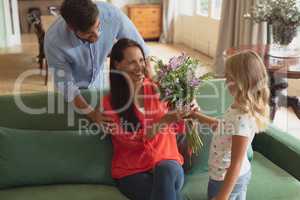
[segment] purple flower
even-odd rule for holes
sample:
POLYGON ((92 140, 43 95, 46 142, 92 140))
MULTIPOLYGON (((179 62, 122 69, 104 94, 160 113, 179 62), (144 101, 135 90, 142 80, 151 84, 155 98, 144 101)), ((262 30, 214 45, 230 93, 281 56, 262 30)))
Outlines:
POLYGON ((168 64, 169 65, 164 65, 162 69, 163 72, 167 73, 172 70, 172 67, 168 64))
POLYGON ((186 56, 183 52, 180 56, 176 57, 172 57, 169 61, 168 68, 170 69, 174 69, 172 70, 176 69, 185 62, 186 58, 186 56))
POLYGON ((165 96, 169 96, 173 93, 172 92, 168 87, 165 91, 165 96))
POLYGON ((191 80, 189 84, 192 88, 193 87, 199 86, 200 82, 200 80, 199 80, 195 78, 191 80))
POLYGON ((162 70, 158 72, 158 78, 160 79, 164 77, 166 73, 167 72, 165 72, 162 70))

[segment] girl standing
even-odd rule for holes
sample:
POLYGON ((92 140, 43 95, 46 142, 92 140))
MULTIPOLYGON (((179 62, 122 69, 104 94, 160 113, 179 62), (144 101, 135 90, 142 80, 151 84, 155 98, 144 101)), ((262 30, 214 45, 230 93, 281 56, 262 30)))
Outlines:
MULTIPOLYGON (((230 57, 226 60, 225 71, 226 83, 231 94, 234 98, 234 102, 226 112, 223 117, 223 119, 218 121, 218 127, 215 131, 210 148, 209 159, 209 172, 208 195, 208 200, 245 200, 247 188, 251 177, 251 166, 247 156, 247 150, 250 146, 255 134, 264 130, 267 124, 269 116, 269 108, 268 104, 269 100, 268 76, 262 59, 254 51, 244 51, 230 57)), ((207 117, 196 110, 191 116, 200 120, 201 122, 205 121, 213 125, 217 122, 211 119, 207 121, 207 117)))

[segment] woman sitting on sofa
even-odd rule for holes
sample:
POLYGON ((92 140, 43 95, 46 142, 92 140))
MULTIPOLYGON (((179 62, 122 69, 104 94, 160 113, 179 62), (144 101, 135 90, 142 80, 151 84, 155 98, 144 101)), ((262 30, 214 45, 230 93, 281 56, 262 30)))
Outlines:
POLYGON ((177 200, 181 199, 180 193, 184 180, 184 173, 182 168, 183 158, 178 151, 176 140, 176 132, 182 132, 184 127, 182 119, 183 112, 168 111, 165 104, 159 101, 159 96, 155 89, 155 85, 150 79, 145 77, 145 58, 144 53, 140 45, 134 41, 127 39, 121 39, 113 46, 110 58, 110 94, 103 98, 103 106, 105 113, 111 117, 114 123, 110 125, 114 153, 112 163, 112 177, 116 179, 119 190, 130 199, 135 200, 177 200))

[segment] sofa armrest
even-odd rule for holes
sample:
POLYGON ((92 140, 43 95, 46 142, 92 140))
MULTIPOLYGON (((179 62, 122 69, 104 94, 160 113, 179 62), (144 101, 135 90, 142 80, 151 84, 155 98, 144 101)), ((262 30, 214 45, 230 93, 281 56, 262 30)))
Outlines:
POLYGON ((253 143, 253 149, 261 153, 270 160, 277 165, 292 175, 300 181, 300 140, 289 134, 274 127, 275 126, 270 126, 265 133, 262 133, 256 136, 253 143))

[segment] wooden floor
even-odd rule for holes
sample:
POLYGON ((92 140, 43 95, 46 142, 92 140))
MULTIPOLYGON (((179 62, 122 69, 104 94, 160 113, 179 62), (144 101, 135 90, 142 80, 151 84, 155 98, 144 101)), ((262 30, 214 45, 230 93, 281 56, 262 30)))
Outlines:
POLYGON ((38 92, 47 90, 47 87, 43 84, 44 77, 40 75, 36 61, 37 49, 37 44, 34 42, 29 42, 28 39, 32 38, 32 41, 36 41, 36 38, 32 36, 28 38, 26 37, 22 38, 24 41, 22 46, 13 48, 0 49, 0 94, 7 94, 14 93, 18 92, 15 84, 17 80, 21 78, 25 71, 31 70, 35 70, 37 74, 33 75, 26 79, 24 81, 21 85, 21 92, 38 92))
MULTIPOLYGON (((53 90, 53 84, 50 77, 50 79, 47 86, 44 85, 44 76, 39 72, 36 60, 37 50, 38 52, 37 40, 33 34, 25 35, 22 36, 22 46, 12 48, 0 49, 0 95, 7 94, 12 94, 20 92, 23 93, 28 93, 53 90), (20 78, 29 70, 33 74, 22 82, 20 91, 17 87, 16 80, 20 81, 20 78)), ((190 56, 198 58, 203 64, 203 71, 211 71, 213 60, 197 51, 193 50, 182 45, 167 45, 154 42, 149 42, 150 52, 151 55, 161 58, 166 61, 173 56, 178 55, 182 52, 186 52, 190 56)), ((273 123, 280 128, 292 134, 300 139, 300 120, 296 116, 291 109, 281 108, 276 114, 275 118, 273 123)), ((288 95, 300 96, 300 80, 289 80, 289 86, 288 95)))

